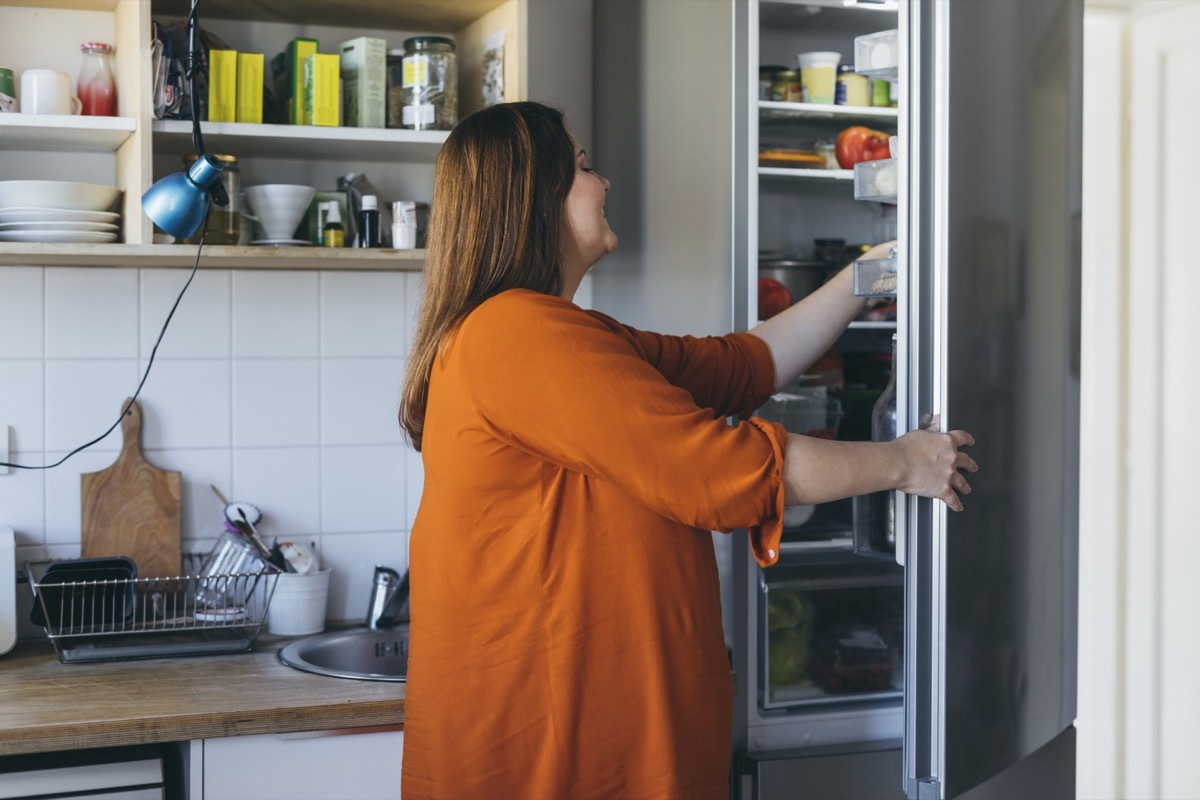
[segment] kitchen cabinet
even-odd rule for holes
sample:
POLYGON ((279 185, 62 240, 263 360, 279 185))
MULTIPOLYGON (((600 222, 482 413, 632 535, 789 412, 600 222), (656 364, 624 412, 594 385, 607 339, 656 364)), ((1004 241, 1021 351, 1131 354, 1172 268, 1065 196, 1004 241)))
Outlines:
POLYGON ((400 796, 403 731, 399 726, 208 739, 190 742, 187 760, 188 770, 189 800, 241 800, 251 797, 261 800, 327 800, 334 797, 350 800, 393 800, 400 796))
MULTIPOLYGON (((140 196, 155 180, 182 168, 180 157, 191 150, 190 121, 155 120, 151 102, 151 22, 183 19, 189 10, 189 0, 0 0, 0 51, 15 71, 48 66, 76 76, 81 41, 110 41, 115 45, 119 116, 110 118, 0 114, 0 158, 5 178, 74 180, 113 184, 124 190, 122 242, 110 245, 30 244, 0 243, 0 266, 192 266, 194 248, 154 244, 152 225, 141 211, 140 196)), ((504 35, 505 100, 536 99, 564 108, 582 142, 591 139, 591 0, 560 0, 551 4, 534 0, 350 0, 333 4, 322 0, 202 0, 197 8, 201 27, 223 38, 232 48, 274 56, 295 36, 317 38, 326 53, 342 41, 362 35, 382 37, 395 49, 409 36, 430 33, 454 36, 458 47, 460 117, 479 107, 484 44, 491 36, 504 35)), ((434 161, 447 132, 204 122, 205 149, 240 156, 243 187, 261 183, 301 183, 332 189, 338 176, 357 171, 369 177, 386 199, 413 199, 429 202, 434 161)), ((206 246, 201 268, 421 270, 423 251, 292 252, 306 248, 206 246)))

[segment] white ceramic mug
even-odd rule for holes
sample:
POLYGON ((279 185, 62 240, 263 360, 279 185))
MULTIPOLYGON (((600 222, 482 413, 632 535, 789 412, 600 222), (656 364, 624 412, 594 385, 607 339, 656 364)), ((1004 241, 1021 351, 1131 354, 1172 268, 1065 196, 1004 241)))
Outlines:
POLYGON ((21 92, 20 101, 21 113, 32 114, 81 114, 82 102, 71 93, 71 84, 69 76, 65 72, 49 69, 28 69, 21 74, 21 92))

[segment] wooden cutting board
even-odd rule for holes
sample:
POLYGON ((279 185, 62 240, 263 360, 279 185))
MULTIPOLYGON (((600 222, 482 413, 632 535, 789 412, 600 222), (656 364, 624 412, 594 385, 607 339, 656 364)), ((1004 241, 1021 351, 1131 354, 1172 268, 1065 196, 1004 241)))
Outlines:
MULTIPOLYGON (((136 562, 139 577, 173 576, 181 574, 181 472, 158 469, 147 461, 141 451, 141 411, 134 402, 122 419, 123 446, 117 460, 105 470, 81 475, 81 495, 82 515, 81 548, 83 557, 126 555, 136 562)), ((122 409, 131 402, 127 398, 122 409)))

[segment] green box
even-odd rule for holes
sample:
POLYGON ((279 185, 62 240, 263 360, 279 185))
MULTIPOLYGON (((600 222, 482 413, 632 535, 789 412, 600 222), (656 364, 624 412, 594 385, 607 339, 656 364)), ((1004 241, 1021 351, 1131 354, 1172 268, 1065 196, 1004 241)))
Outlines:
POLYGON ((287 48, 287 81, 288 95, 286 103, 288 121, 292 124, 307 124, 303 118, 304 60, 309 56, 319 51, 319 40, 297 37, 290 41, 287 48))

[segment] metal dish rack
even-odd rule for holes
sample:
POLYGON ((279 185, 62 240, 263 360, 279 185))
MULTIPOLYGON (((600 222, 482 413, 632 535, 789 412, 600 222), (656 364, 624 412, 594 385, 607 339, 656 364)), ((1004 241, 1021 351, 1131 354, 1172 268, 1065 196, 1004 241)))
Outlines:
MULTIPOLYGON (((25 572, 45 620, 44 628, 61 663, 73 663, 249 652, 264 623, 278 576, 278 571, 238 572, 216 574, 42 583, 42 576, 52 562, 25 562, 25 572)), ((204 556, 185 555, 185 570, 191 570, 204 556)))

